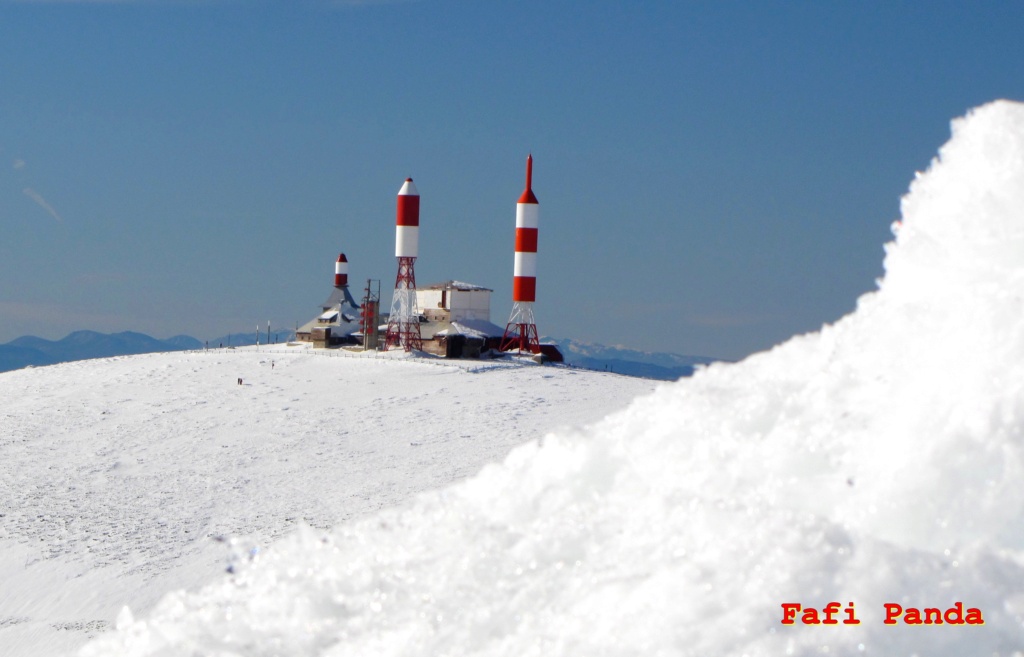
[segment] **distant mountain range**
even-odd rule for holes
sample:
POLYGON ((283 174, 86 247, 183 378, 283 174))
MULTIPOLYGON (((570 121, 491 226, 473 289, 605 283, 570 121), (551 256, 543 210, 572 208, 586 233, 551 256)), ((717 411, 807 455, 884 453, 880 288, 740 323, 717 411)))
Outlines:
POLYGON ((7 371, 29 366, 41 366, 63 362, 135 354, 183 350, 201 348, 202 343, 188 336, 177 336, 164 340, 159 340, 144 334, 132 332, 105 334, 86 330, 73 332, 61 340, 53 341, 33 336, 23 336, 0 346, 0 371, 7 371))
MULTIPOLYGON (((107 334, 84 330, 73 332, 61 340, 53 341, 31 336, 23 336, 0 346, 0 372, 18 369, 28 366, 42 366, 71 361, 146 353, 201 349, 205 347, 232 347, 256 344, 255 332, 228 334, 204 343, 190 336, 182 335, 162 340, 136 332, 126 332, 107 334)), ((672 380, 692 375, 696 366, 713 363, 716 359, 697 356, 687 356, 665 352, 645 352, 616 346, 612 347, 575 341, 570 339, 545 339, 555 343, 563 354, 566 363, 575 367, 659 380, 672 380)), ((292 338, 292 331, 277 331, 270 334, 270 342, 284 342, 292 338)), ((259 336, 262 343, 266 343, 268 336, 264 333, 259 336)))
POLYGON ((674 380, 692 375, 698 366, 707 365, 720 360, 708 357, 683 355, 667 352, 646 352, 623 347, 581 342, 569 339, 546 338, 545 342, 555 343, 563 355, 565 362, 574 366, 593 370, 606 371, 632 376, 662 380, 674 380))

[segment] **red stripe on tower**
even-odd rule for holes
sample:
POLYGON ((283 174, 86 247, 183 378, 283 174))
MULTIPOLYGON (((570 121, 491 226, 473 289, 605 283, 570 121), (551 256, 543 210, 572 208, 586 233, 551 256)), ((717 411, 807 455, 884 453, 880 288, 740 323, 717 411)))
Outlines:
POLYGON ((348 285, 348 270, 349 268, 348 261, 344 253, 341 253, 338 258, 335 268, 335 278, 334 287, 342 287, 348 285))
POLYGON ((537 253, 538 230, 535 228, 517 228, 516 235, 516 241, 515 250, 518 252, 530 252, 537 253))
POLYGON ((532 302, 536 296, 536 277, 514 277, 513 286, 513 301, 525 301, 532 302))

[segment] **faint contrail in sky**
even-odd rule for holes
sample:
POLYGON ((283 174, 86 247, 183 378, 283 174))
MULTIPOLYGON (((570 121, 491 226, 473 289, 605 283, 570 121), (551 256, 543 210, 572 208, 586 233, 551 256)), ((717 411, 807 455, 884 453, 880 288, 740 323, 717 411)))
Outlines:
POLYGON ((43 197, 31 188, 24 188, 23 193, 31 198, 42 208, 55 218, 58 222, 63 223, 61 216, 56 211, 43 197))

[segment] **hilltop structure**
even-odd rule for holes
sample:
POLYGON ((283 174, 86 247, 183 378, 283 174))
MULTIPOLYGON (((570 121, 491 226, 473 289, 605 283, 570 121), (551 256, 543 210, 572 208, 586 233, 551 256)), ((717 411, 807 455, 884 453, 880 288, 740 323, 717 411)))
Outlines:
POLYGON ((499 348, 503 332, 502 328, 490 322, 490 297, 493 290, 466 282, 450 280, 417 290, 417 305, 420 309, 422 348, 426 352, 453 358, 477 358, 489 350, 499 348))
POLYGON ((334 288, 329 296, 321 305, 321 313, 296 330, 296 340, 304 342, 313 342, 315 347, 327 347, 358 343, 361 338, 360 306, 351 295, 348 284, 348 259, 342 252, 335 265, 334 288))
POLYGON ((420 196, 411 178, 405 180, 397 195, 395 253, 398 269, 390 313, 386 317, 386 332, 381 345, 375 339, 380 328, 379 295, 371 294, 370 281, 361 304, 355 301, 348 290, 348 260, 342 253, 336 264, 334 291, 322 305, 322 312, 297 330, 296 339, 311 342, 319 348, 361 343, 365 349, 390 349, 400 347, 406 351, 423 351, 448 357, 479 357, 489 352, 512 351, 525 352, 535 357, 561 362, 562 356, 556 345, 541 345, 533 314, 536 286, 536 260, 539 205, 532 191, 532 158, 527 158, 526 187, 517 204, 513 295, 514 307, 505 329, 490 322, 490 301, 491 289, 457 280, 451 280, 417 290, 414 267, 418 254, 420 196))

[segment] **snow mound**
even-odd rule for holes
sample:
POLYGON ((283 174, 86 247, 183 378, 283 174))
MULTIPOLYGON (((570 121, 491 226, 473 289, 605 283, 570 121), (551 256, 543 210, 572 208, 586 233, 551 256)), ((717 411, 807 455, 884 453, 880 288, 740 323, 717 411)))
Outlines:
POLYGON ((275 544, 234 575, 197 592, 171 594, 143 621, 124 614, 117 631, 83 649, 83 656, 203 655, 858 655, 863 654, 1008 655, 1024 646, 1024 439, 1024 105, 1000 100, 953 122, 953 137, 906 195, 879 291, 864 296, 851 316, 735 365, 716 364, 660 390, 586 430, 549 435, 459 485, 420 497, 415 504, 324 534, 306 530, 275 544), (883 603, 946 609, 956 602, 982 610, 984 626, 883 625, 883 603), (782 602, 821 607, 831 601, 854 603, 861 625, 782 625, 782 602))

